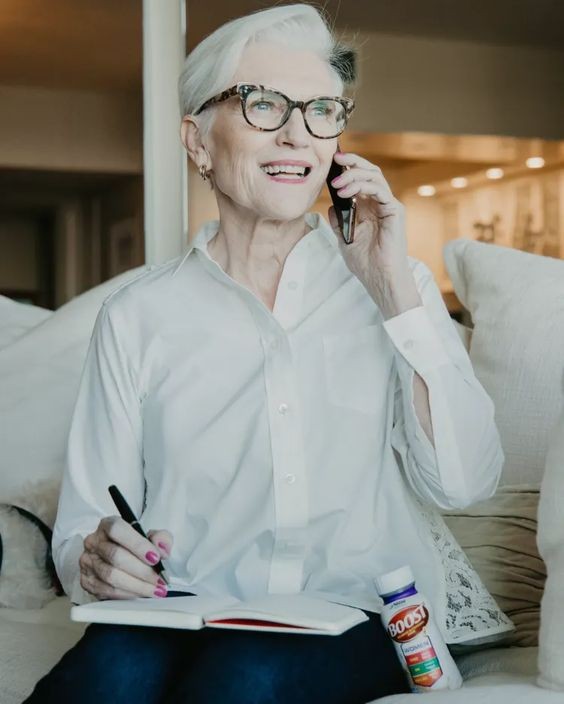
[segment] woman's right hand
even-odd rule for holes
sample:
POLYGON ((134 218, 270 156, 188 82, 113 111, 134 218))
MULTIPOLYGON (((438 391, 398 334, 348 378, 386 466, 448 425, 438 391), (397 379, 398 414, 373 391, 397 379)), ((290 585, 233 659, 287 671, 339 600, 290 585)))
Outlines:
POLYGON ((79 559, 80 571, 80 583, 82 588, 100 600, 109 599, 126 599, 138 597, 165 597, 167 592, 166 584, 151 567, 161 559, 169 556, 173 541, 172 535, 166 530, 153 530, 148 532, 148 539, 144 538, 119 516, 110 516, 102 519, 96 530, 84 539, 84 550, 79 559))

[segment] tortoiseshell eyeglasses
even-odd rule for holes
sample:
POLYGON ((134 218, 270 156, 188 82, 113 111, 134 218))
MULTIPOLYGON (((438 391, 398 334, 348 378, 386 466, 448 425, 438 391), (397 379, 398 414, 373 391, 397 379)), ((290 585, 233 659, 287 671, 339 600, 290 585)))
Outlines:
POLYGON ((287 122, 294 108, 298 108, 302 112, 306 128, 312 136, 322 139, 330 139, 339 136, 344 130, 354 107, 353 99, 345 97, 317 96, 305 101, 294 101, 279 91, 264 86, 245 83, 238 84, 207 100, 193 115, 197 115, 209 106, 222 102, 234 96, 239 95, 243 115, 248 124, 261 131, 275 131, 287 122))

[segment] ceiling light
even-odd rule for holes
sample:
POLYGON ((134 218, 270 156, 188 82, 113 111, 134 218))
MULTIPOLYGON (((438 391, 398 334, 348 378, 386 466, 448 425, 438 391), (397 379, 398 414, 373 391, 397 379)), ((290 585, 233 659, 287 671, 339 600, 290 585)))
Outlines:
POLYGON ((468 180, 464 177, 456 177, 451 180, 451 184, 453 188, 464 188, 468 185, 468 180))
POLYGON ((435 187, 431 185, 423 185, 419 187, 418 187, 417 191, 418 195, 425 197, 427 197, 435 195, 436 191, 435 187))
POLYGON ((504 174, 504 173, 503 169, 499 168, 495 167, 497 168, 491 168, 486 171, 486 175, 488 179, 493 179, 491 180, 499 179, 503 178, 504 174))
POLYGON ((526 166, 533 169, 537 168, 541 168, 545 165, 545 160, 541 157, 536 156, 538 157, 531 157, 526 160, 526 166))

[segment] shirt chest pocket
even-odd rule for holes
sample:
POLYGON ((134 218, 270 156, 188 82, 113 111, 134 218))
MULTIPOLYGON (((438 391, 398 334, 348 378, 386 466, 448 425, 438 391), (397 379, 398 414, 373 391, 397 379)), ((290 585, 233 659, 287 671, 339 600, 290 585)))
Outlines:
POLYGON ((323 337, 323 359, 328 402, 332 404, 364 413, 376 414, 385 401, 387 390, 393 370, 393 349, 385 331, 381 325, 372 325, 351 331, 335 334, 328 334, 323 337))

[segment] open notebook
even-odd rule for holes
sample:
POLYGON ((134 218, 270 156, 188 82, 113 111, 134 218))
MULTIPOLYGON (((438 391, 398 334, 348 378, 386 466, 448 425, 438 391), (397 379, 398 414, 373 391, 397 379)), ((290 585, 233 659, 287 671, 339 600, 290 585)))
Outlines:
POLYGON ((255 630, 292 633, 338 635, 369 618, 359 609, 299 593, 288 595, 274 594, 244 602, 232 597, 185 596, 162 598, 141 598, 126 600, 106 600, 71 607, 70 613, 72 621, 164 627, 195 630, 206 627, 255 630))

